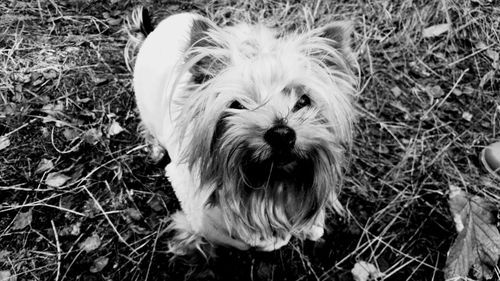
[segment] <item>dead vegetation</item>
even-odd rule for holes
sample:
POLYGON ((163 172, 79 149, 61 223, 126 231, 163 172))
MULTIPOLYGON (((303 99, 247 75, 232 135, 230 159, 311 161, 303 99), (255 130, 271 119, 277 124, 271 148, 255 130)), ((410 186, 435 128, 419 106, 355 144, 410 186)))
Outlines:
MULTIPOLYGON (((352 280, 351 270, 357 261, 368 261, 385 275, 380 280, 442 280, 447 252, 456 234, 448 203, 449 186, 454 186, 498 204, 500 183, 482 169, 477 156, 484 146, 499 140, 500 110, 499 78, 500 8, 496 2, 487 0, 397 1, 378 0, 370 1, 151 1, 144 3, 159 17, 182 11, 197 11, 223 24, 237 20, 259 21, 286 29, 315 27, 333 20, 346 19, 355 21, 354 47, 360 62, 360 84, 358 133, 341 200, 349 211, 346 218, 329 218, 330 229, 321 243, 293 241, 291 245, 275 253, 241 252, 225 249, 217 250, 218 258, 206 262, 198 257, 170 262, 166 251, 167 236, 161 235, 167 218, 178 206, 159 165, 149 162, 146 149, 137 133, 138 118, 130 83, 131 74, 126 70, 122 55, 125 38, 119 31, 122 20, 138 1, 46 0, 0 1, 0 280, 352 280)), ((495 267, 493 280, 499 280, 499 270, 495 267)))

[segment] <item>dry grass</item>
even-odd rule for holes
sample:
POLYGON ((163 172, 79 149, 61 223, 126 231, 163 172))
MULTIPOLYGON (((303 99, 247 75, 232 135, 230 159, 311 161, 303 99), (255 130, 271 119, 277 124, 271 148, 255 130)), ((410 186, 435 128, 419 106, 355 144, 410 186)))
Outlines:
POLYGON ((169 214, 179 207, 162 173, 162 167, 148 162, 146 149, 136 133, 138 120, 129 78, 122 56, 125 37, 119 33, 120 21, 137 2, 75 0, 0 1, 0 137, 0 146, 11 143, 0 152, 0 272, 9 272, 17 280, 352 280, 350 271, 356 261, 365 260, 378 266, 386 275, 385 280, 442 280, 446 253, 455 235, 454 226, 448 210, 447 195, 449 185, 455 185, 496 202, 500 198, 499 182, 483 171, 477 157, 482 147, 499 139, 500 111, 499 79, 500 7, 491 0, 398 1, 236 1, 148 1, 145 6, 153 7, 158 18, 181 11, 196 11, 222 23, 238 20, 262 21, 286 29, 314 27, 339 18, 355 21, 354 45, 361 67, 362 91, 358 99, 360 117, 355 147, 341 200, 350 212, 346 218, 330 218, 328 232, 321 243, 296 242, 275 253, 241 252, 224 249, 216 251, 219 257, 208 262, 195 258, 168 263, 170 257, 165 251, 167 237, 160 235, 169 214), (452 24, 449 31, 437 37, 423 38, 423 28, 444 23, 452 24), (49 176, 67 179, 58 188, 46 184, 49 176), (53 161, 53 165, 37 170, 42 159, 53 161), (116 122, 126 130, 116 135, 116 122))

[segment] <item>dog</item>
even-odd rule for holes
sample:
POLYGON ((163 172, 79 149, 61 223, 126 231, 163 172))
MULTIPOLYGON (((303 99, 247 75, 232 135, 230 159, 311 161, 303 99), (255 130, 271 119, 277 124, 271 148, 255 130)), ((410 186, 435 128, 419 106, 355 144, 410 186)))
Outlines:
MULTIPOLYGON (((153 145, 152 153, 158 155, 165 150, 172 161, 164 168, 182 209, 173 215, 168 228, 175 233, 169 243, 170 252, 180 255, 187 254, 205 244, 228 246, 243 250, 251 248, 263 251, 273 251, 287 244, 291 238, 317 240, 323 237, 327 212, 342 213, 343 209, 337 198, 342 182, 342 174, 352 142, 353 127, 356 119, 354 100, 357 90, 356 61, 350 46, 352 24, 348 22, 334 22, 312 30, 285 32, 258 24, 243 23, 222 27, 205 17, 192 13, 181 13, 164 18, 154 29, 146 9, 137 8, 126 26, 130 37, 125 54, 136 53, 133 74, 133 86, 145 136, 153 145)), ((127 64, 133 63, 128 55, 127 64)))

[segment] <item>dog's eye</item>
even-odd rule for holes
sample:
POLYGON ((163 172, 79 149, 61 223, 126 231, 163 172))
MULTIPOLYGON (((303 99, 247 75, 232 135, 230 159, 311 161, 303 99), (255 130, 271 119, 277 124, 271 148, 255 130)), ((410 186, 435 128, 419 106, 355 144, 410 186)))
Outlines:
POLYGON ((292 110, 293 111, 297 111, 304 107, 309 106, 311 105, 311 101, 309 97, 306 95, 302 95, 297 101, 292 110))
POLYGON ((236 101, 234 101, 230 104, 229 108, 234 109, 241 110, 246 109, 241 103, 235 100, 236 101))

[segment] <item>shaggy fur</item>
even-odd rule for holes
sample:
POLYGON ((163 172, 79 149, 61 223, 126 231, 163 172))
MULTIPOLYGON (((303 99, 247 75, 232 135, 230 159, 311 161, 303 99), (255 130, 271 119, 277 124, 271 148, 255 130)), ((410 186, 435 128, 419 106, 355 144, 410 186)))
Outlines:
MULTIPOLYGON (((287 243, 291 236, 316 240, 323 235, 325 213, 329 208, 341 213, 342 208, 337 199, 346 149, 351 146, 352 125, 355 118, 352 102, 356 81, 352 72, 355 61, 349 47, 350 25, 343 22, 308 31, 285 34, 258 24, 241 24, 222 28, 200 15, 186 13, 171 16, 162 21, 143 41, 134 38, 128 46, 140 45, 134 68, 134 88, 142 121, 147 131, 167 150, 172 161, 165 170, 183 209, 173 216, 170 228, 177 232, 171 243, 171 251, 182 255, 195 248, 199 248, 203 238, 214 244, 228 245, 241 249, 252 247, 267 251, 279 248, 287 243)), ((146 14, 141 9, 129 24, 129 30, 140 30, 146 14)))

